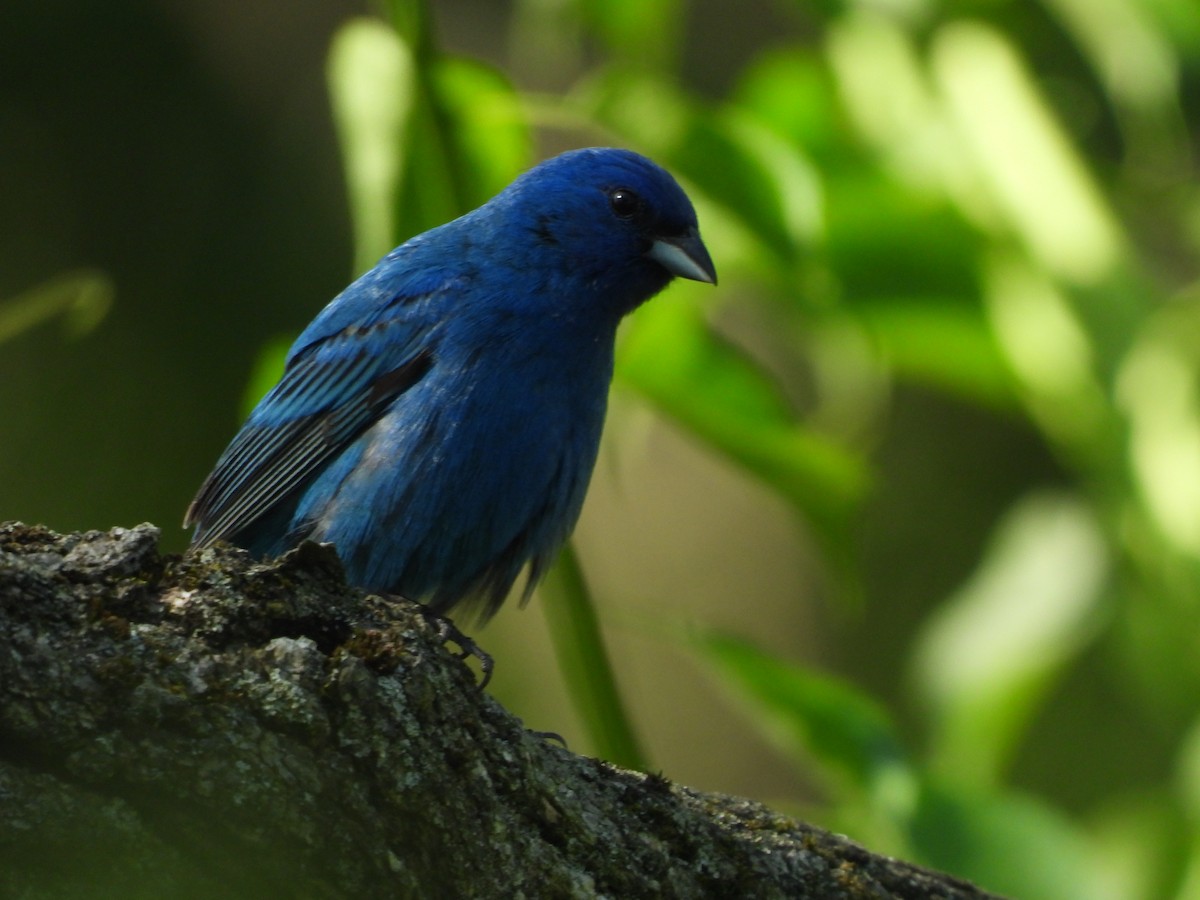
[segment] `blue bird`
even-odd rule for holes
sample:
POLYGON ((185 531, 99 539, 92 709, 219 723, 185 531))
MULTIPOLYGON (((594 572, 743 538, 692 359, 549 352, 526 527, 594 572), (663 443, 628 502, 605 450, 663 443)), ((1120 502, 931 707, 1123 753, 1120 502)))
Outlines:
POLYGON ((219 460, 187 511, 184 527, 195 526, 194 549, 224 540, 262 556, 278 555, 305 540, 333 543, 352 585, 420 601, 440 617, 464 601, 485 620, 494 614, 527 563, 526 598, 576 524, 596 457, 613 368, 615 334, 621 318, 664 288, 674 276, 715 284, 716 274, 690 202, 671 174, 630 150, 592 148, 565 153, 533 168, 480 208, 405 242, 337 296, 292 344, 281 379, 261 400, 219 460))

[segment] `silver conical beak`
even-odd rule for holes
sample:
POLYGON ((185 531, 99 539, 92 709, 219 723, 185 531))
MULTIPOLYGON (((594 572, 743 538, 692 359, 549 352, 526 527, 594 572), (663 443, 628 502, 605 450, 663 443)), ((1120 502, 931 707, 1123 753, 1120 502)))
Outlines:
POLYGON ((646 255, 660 264, 674 275, 685 278, 715 285, 717 281, 716 271, 710 256, 697 231, 694 227, 680 237, 660 237, 653 242, 646 255))

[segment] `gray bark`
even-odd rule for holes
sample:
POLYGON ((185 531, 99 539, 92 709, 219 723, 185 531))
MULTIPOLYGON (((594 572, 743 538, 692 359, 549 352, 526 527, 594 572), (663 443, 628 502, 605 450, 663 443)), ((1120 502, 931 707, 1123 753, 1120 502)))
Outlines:
POLYGON ((226 547, 183 558, 160 556, 153 526, 62 536, 39 527, 0 525, 0 898, 129 897, 614 897, 973 898, 987 896, 967 883, 886 857, 747 801, 699 792, 578 755, 531 733, 486 694, 411 605, 348 589, 332 551, 311 545, 264 565, 226 547))

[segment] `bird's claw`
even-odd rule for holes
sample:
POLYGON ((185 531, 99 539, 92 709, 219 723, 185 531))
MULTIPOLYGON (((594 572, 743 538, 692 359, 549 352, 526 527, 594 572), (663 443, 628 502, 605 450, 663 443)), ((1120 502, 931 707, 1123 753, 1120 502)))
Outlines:
POLYGON ((490 681, 494 665, 493 657, 485 651, 472 639, 466 635, 446 616, 422 606, 423 614, 434 629, 441 642, 452 644, 458 648, 457 657, 463 660, 473 657, 479 661, 482 677, 478 687, 482 691, 490 681))

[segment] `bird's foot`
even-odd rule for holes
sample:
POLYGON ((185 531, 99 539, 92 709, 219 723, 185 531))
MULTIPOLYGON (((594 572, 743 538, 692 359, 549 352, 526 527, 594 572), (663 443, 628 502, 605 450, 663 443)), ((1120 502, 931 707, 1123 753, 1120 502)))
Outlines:
POLYGON ((455 654, 459 659, 465 660, 473 657, 479 661, 482 677, 478 686, 480 690, 484 689, 490 680, 494 666, 494 659, 472 639, 466 635, 447 617, 421 604, 422 614, 434 629, 440 641, 456 646, 459 652, 455 654))

